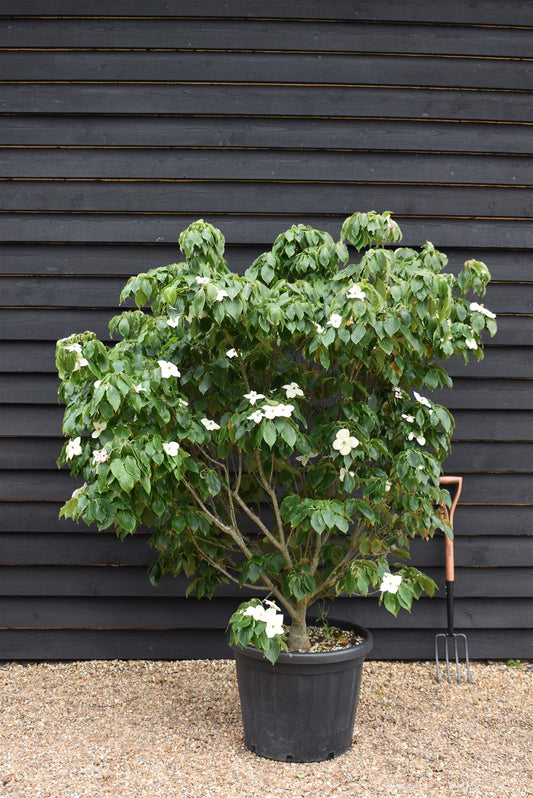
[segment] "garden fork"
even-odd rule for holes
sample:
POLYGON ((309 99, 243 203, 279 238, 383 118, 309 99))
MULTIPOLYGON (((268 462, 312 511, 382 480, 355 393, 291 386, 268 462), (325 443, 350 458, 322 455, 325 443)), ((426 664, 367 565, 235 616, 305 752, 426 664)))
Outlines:
MULTIPOLYGON (((442 639, 444 643, 444 652, 446 667, 447 682, 451 684, 450 657, 450 650, 453 642, 453 656, 455 660, 457 678, 457 682, 461 684, 461 677, 459 663, 459 653, 460 641, 463 641, 464 656, 468 683, 472 682, 469 662, 467 638, 465 634, 454 632, 454 541, 445 535, 445 577, 447 612, 447 633, 438 633, 435 637, 435 654, 437 681, 441 683, 441 674, 439 660, 439 640, 442 639)), ((443 476, 440 480, 440 485, 455 485, 456 489, 449 512, 443 504, 443 511, 453 531, 453 522, 454 514, 462 488, 463 477, 443 476)))

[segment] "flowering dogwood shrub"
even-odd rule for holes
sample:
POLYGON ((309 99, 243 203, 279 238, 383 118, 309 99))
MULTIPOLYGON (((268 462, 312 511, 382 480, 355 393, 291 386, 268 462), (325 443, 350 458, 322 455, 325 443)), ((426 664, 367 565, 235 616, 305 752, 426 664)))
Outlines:
MULTIPOLYGON (((441 363, 453 356, 482 358, 482 334, 497 331, 493 313, 469 298, 471 292, 483 296, 490 273, 481 262, 469 260, 457 277, 443 270, 448 259, 428 242, 419 251, 398 246, 402 234, 388 213, 356 213, 344 221, 339 240, 305 225, 292 226, 241 276, 229 270, 225 260, 222 233, 200 219, 179 236, 185 261, 130 278, 120 298, 134 297, 138 310, 127 310, 113 319, 109 330, 121 339, 107 347, 88 331, 58 342, 57 355, 66 442, 58 462, 85 480, 62 509, 63 515, 105 528, 113 527, 123 539, 143 524, 153 530, 150 542, 157 555, 148 575, 155 585, 163 574, 186 574, 197 597, 211 597, 220 583, 231 581, 271 596, 284 611, 290 625, 286 639, 290 650, 307 648, 306 613, 314 602, 341 594, 364 595, 375 590, 388 610, 410 609, 413 599, 434 591, 432 580, 404 562, 411 539, 446 525, 437 510, 447 494, 438 487, 442 463, 450 447, 453 421, 447 409, 431 400, 429 391, 452 383, 441 363), (364 254, 350 263, 348 244, 364 254)), ((255 599, 239 615, 240 640, 255 641, 274 659, 286 637, 278 618, 255 599)))

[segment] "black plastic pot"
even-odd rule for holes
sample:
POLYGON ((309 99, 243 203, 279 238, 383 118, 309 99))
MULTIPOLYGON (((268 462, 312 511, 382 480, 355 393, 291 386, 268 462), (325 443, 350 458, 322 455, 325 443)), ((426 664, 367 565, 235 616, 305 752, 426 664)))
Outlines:
POLYGON ((346 752, 351 745, 364 659, 373 647, 372 635, 366 629, 350 623, 330 620, 330 624, 354 631, 365 639, 362 644, 337 651, 326 652, 282 653, 274 665, 264 658, 263 653, 252 647, 244 649, 234 648, 246 747, 258 755, 280 761, 309 762, 331 759, 346 752))

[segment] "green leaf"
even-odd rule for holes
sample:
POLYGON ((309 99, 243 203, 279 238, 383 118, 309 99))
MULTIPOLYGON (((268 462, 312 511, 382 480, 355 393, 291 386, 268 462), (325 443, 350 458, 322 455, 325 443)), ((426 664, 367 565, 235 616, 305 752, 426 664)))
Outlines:
POLYGON ((263 439, 271 449, 274 444, 277 437, 277 433, 275 425, 271 420, 266 420, 262 425, 262 435, 263 439))

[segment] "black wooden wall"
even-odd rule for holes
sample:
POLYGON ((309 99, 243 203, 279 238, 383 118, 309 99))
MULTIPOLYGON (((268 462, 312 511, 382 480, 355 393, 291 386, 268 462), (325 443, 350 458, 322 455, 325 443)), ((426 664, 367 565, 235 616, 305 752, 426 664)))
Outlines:
MULTIPOLYGON (((533 317, 531 113, 532 3, 527 0, 405 0, 272 1, 70 0, 3 0, 0 5, 1 223, 1 391, 0 659, 113 658, 189 658, 225 655, 223 628, 237 599, 230 588, 211 603, 184 600, 184 583, 168 579, 155 591, 144 574, 149 555, 142 535, 123 545, 113 538, 57 519, 60 504, 75 486, 54 464, 61 445, 61 418, 53 360, 55 339, 89 328, 104 336, 126 276, 176 259, 178 232, 200 215, 220 227, 226 236, 230 261, 240 269, 294 221, 306 221, 335 233, 344 217, 355 210, 393 209, 410 246, 429 240, 449 254, 454 267, 471 256, 486 260, 494 276, 485 303, 498 313, 500 331, 482 365, 452 367, 456 387, 444 400, 456 414, 457 430, 447 472, 465 474, 464 495, 456 517, 457 625, 467 633, 474 659, 533 656, 533 317)), ((378 658, 430 658, 434 633, 445 624, 444 600, 423 601, 396 621, 372 601, 341 601, 336 615, 357 618, 375 630, 378 658)), ((442 582, 443 543, 417 544, 414 559, 442 582)))

